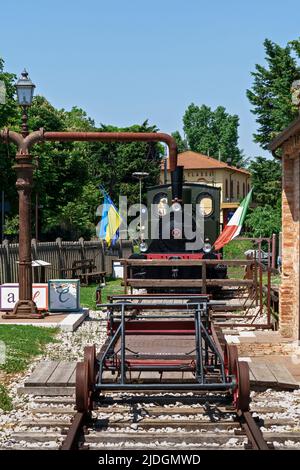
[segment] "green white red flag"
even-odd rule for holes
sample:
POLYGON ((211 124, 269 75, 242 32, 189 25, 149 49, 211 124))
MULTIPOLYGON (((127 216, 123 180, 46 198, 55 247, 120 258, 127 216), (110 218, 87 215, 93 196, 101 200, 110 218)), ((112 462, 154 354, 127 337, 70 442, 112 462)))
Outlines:
POLYGON ((252 188, 247 195, 242 201, 240 205, 236 210, 226 226, 222 232, 219 236, 214 244, 215 250, 218 250, 235 238, 240 234, 250 201, 253 189, 252 188))

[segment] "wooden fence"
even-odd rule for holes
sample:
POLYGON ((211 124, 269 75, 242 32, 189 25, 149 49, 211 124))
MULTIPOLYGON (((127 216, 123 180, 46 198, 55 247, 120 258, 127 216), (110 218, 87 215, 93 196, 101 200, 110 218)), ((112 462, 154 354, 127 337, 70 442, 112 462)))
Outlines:
MULTIPOLYGON (((34 238, 31 243, 33 260, 42 260, 52 264, 45 269, 45 281, 52 279, 63 278, 63 269, 71 268, 73 261, 84 259, 92 259, 98 271, 106 271, 108 277, 112 274, 112 268, 113 260, 121 258, 127 258, 132 252, 132 242, 125 240, 118 241, 113 248, 107 251, 104 246, 101 240, 89 241, 85 241, 82 237, 77 241, 63 241, 60 237, 53 242, 37 242, 34 238)), ((19 247, 18 243, 10 243, 5 239, 2 245, 0 243, 0 284, 7 283, 18 283, 18 261, 19 257, 18 253, 19 247)), ((41 268, 33 268, 34 282, 42 282, 42 272, 41 268)))
MULTIPOLYGON (((240 297, 241 294, 245 294, 243 299, 238 309, 244 310, 243 318, 247 319, 251 319, 252 326, 257 317, 264 313, 264 304, 266 307, 266 324, 260 323, 256 326, 259 328, 270 328, 271 326, 271 266, 266 268, 258 261, 250 258, 245 260, 187 259, 160 259, 156 260, 134 259, 122 259, 121 263, 124 267, 124 278, 123 283, 126 295, 130 287, 132 293, 133 288, 142 289, 164 288, 179 289, 185 288, 194 289, 202 294, 206 294, 209 287, 213 287, 226 288, 223 292, 228 294, 230 288, 237 290, 236 296, 240 297), (201 266, 201 273, 197 279, 196 275, 193 279, 175 278, 162 279, 146 278, 139 278, 134 276, 134 268, 145 268, 154 266, 163 267, 163 266, 177 268, 187 266, 192 267, 201 266), (207 268, 220 264, 229 267, 240 267, 244 268, 244 275, 238 277, 234 277, 222 279, 215 279, 207 278, 207 268), (264 301, 263 282, 263 268, 267 269, 267 283, 265 291, 265 299, 264 301), (257 306, 257 312, 252 316, 251 309, 257 306)), ((234 310, 230 303, 227 308, 222 306, 223 310, 234 310)), ((238 326, 250 326, 247 323, 243 324, 239 322, 238 326)), ((234 324, 225 323, 229 327, 234 324)))

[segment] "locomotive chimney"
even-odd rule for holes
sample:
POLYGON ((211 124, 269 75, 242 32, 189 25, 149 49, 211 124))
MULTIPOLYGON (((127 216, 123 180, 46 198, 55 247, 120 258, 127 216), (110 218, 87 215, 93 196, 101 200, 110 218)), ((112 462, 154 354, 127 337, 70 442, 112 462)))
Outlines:
POLYGON ((184 167, 182 166, 177 166, 173 172, 171 174, 171 179, 172 197, 172 201, 176 200, 182 201, 183 180, 183 173, 184 167))

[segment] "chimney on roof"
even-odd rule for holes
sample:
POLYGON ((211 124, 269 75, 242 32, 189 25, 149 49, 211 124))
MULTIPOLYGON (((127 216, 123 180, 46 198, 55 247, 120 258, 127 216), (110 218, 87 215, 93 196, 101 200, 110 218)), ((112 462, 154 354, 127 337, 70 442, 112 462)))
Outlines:
POLYGON ((230 156, 229 159, 228 157, 226 161, 228 166, 231 166, 232 164, 232 159, 230 156))
POLYGON ((221 151, 219 148, 218 156, 218 160, 221 161, 221 151))

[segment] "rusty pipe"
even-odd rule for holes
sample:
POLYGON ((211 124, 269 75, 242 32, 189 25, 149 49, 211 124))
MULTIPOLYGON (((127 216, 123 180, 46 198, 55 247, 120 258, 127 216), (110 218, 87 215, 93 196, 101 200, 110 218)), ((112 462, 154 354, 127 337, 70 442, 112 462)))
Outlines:
POLYGON ((25 139, 22 134, 12 131, 8 129, 5 129, 0 132, 0 139, 4 141, 5 143, 12 142, 17 145, 19 154, 27 154, 30 147, 34 144, 38 142, 42 142, 43 140, 44 133, 43 129, 30 133, 25 139))
POLYGON ((175 139, 170 135, 163 133, 156 133, 112 132, 44 132, 43 136, 43 140, 50 141, 90 141, 113 142, 131 142, 135 141, 148 142, 164 142, 169 146, 170 170, 173 171, 177 165, 177 145, 175 139))
POLYGON ((164 142, 169 146, 170 170, 173 171, 177 165, 177 145, 175 139, 171 136, 165 133, 153 133, 117 132, 46 132, 42 129, 31 133, 25 138, 20 134, 6 129, 0 132, 0 138, 6 142, 11 141, 17 145, 20 153, 28 153, 29 148, 33 146, 36 143, 44 141, 90 141, 113 142, 131 142, 135 141, 148 142, 164 142))
POLYGON ((21 134, 18 133, 10 130, 6 128, 0 132, 0 137, 5 143, 9 143, 10 141, 16 144, 17 145, 19 150, 20 150, 24 141, 24 139, 21 134))

